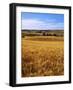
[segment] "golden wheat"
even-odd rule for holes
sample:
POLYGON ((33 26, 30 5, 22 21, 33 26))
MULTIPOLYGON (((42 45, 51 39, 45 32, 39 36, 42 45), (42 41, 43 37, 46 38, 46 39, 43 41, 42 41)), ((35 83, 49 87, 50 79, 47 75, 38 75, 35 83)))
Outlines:
POLYGON ((22 46, 21 44, 22 50, 21 48, 22 56, 22 77, 27 77, 42 76, 53 76, 64 75, 64 44, 63 37, 52 37, 52 36, 50 37, 40 36, 40 39, 39 36, 33 37, 35 36, 31 37, 28 37, 28 36, 24 38, 22 38, 22 46))

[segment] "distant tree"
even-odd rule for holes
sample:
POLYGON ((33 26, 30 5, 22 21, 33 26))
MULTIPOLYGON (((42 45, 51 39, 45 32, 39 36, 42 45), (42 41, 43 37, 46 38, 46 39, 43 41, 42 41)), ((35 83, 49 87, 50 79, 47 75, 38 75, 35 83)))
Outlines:
POLYGON ((47 33, 43 32, 43 36, 46 36, 46 34, 47 33))
POLYGON ((57 34, 53 34, 53 36, 57 36, 57 34))
POLYGON ((26 35, 22 34, 22 38, 26 37, 24 36, 26 35))

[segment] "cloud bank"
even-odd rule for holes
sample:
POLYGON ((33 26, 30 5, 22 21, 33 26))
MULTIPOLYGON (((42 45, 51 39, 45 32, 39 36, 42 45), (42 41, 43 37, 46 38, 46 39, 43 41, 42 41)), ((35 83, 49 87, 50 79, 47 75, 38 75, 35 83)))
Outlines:
POLYGON ((33 29, 40 30, 45 30, 52 29, 50 30, 59 29, 63 29, 64 28, 63 24, 64 26, 64 23, 56 23, 53 21, 49 21, 47 22, 36 19, 23 19, 22 22, 22 29, 31 29, 29 30, 33 29))

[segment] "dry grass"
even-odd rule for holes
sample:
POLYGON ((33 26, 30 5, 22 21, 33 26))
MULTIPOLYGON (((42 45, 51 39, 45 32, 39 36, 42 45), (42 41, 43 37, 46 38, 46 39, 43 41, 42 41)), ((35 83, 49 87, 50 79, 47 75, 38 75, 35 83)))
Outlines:
POLYGON ((27 77, 42 76, 53 76, 64 75, 64 42, 63 37, 59 37, 45 36, 39 36, 41 37, 37 36, 34 36, 30 37, 26 36, 25 38, 22 38, 22 47, 21 45, 22 49, 22 77, 27 77))

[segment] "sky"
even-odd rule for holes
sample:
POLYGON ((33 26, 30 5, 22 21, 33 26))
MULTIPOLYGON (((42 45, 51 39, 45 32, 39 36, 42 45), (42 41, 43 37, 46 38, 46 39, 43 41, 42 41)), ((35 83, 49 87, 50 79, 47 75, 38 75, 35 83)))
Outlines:
POLYGON ((34 30, 32 29, 39 30, 50 30, 48 29, 53 30, 60 30, 64 29, 64 14, 58 14, 44 13, 36 13, 26 12, 22 12, 21 15, 21 24, 22 22, 21 26, 22 30, 25 29, 32 30, 30 29, 34 30))

